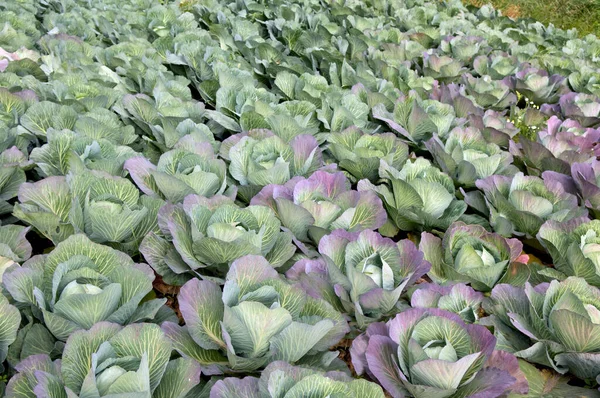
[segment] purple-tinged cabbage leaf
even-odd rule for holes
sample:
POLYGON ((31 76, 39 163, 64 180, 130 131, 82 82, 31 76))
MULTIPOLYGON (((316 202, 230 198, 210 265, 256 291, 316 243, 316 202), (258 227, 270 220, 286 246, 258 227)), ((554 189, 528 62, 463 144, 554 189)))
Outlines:
POLYGON ((319 397, 323 396, 334 397, 359 398, 384 398, 384 393, 381 387, 375 383, 362 379, 354 379, 342 372, 338 371, 323 372, 309 367, 294 366, 282 361, 276 361, 269 364, 261 373, 260 378, 249 376, 242 379, 230 377, 217 381, 212 388, 210 394, 211 398, 284 398, 319 397))
POLYGON ((359 232, 365 230, 376 230, 386 222, 387 216, 381 200, 374 191, 356 191, 350 189, 350 183, 342 172, 330 173, 323 171, 317 171, 308 178, 296 177, 284 185, 267 185, 250 201, 250 205, 268 206, 274 210, 281 222, 282 226, 290 230, 298 240, 305 241, 309 240, 309 234, 321 236, 335 229, 343 229, 350 232, 359 232))
POLYGON ((577 121, 583 127, 600 127, 600 98, 594 95, 588 94, 571 92, 561 96, 558 104, 554 105, 545 104, 541 106, 541 110, 548 114, 562 116, 562 120, 571 119, 577 121))
POLYGON ((405 239, 397 243, 372 231, 364 231, 360 233, 350 233, 338 230, 320 239, 319 246, 320 259, 301 259, 287 271, 286 277, 296 282, 312 297, 326 300, 340 310, 354 317, 361 330, 370 323, 395 314, 403 308, 401 295, 430 269, 430 264, 426 261, 413 242, 405 239))
POLYGON ((453 83, 448 84, 439 84, 433 87, 427 94, 430 99, 451 106, 457 119, 453 123, 457 126, 461 126, 468 117, 483 115, 483 109, 476 105, 471 98, 467 98, 463 88, 457 84, 453 83))
POLYGON ((513 90, 524 96, 530 102, 538 106, 544 104, 553 104, 558 102, 559 98, 570 91, 567 86, 565 77, 557 74, 551 75, 545 70, 533 67, 527 64, 523 64, 518 72, 513 76, 509 80, 513 90))
POLYGON ((443 286, 433 283, 422 283, 414 286, 410 293, 410 306, 414 308, 438 308, 453 313, 458 314, 465 323, 475 323, 481 316, 482 312, 481 308, 484 297, 483 293, 476 291, 471 287, 461 283, 443 286))
POLYGON ((223 290, 216 284, 210 281, 190 280, 182 287, 179 297, 180 310, 187 325, 183 327, 171 322, 162 323, 162 327, 176 349, 182 356, 194 359, 206 369, 217 372, 227 369, 238 372, 247 372, 263 368, 270 362, 280 360, 295 364, 303 364, 326 369, 339 365, 336 353, 327 351, 332 346, 338 343, 349 330, 345 317, 323 300, 310 297, 298 287, 287 283, 262 256, 247 255, 234 261, 227 275, 223 290))
POLYGON ((515 163, 523 165, 529 176, 540 176, 543 172, 548 171, 564 174, 569 173, 570 167, 568 163, 560 158, 556 158, 551 151, 546 148, 542 143, 531 141, 525 137, 519 137, 518 143, 511 141, 509 145, 509 149, 512 155, 516 158, 515 163))
POLYGON ((542 130, 538 133, 538 141, 557 158, 564 160, 570 164, 574 162, 583 162, 592 157, 600 155, 600 147, 597 146, 600 139, 600 129, 584 128, 574 120, 568 119, 563 121, 556 116, 553 116, 548 119, 546 128, 542 130))
POLYGON ((516 136, 520 131, 509 119, 508 117, 492 110, 487 110, 483 115, 471 114, 468 122, 469 126, 477 128, 481 131, 487 142, 495 143, 496 144, 503 148, 508 148, 510 139, 516 136))
POLYGON ((358 375, 366 374, 378 381, 393 398, 436 396, 440 397, 465 396, 500 397, 509 392, 526 393, 528 389, 527 381, 519 369, 517 359, 510 354, 500 351, 494 351, 496 339, 484 326, 465 324, 458 315, 435 308, 414 308, 401 313, 387 323, 375 323, 353 341, 351 352, 352 362, 358 375))
POLYGON ((574 183, 577 188, 585 206, 597 215, 600 213, 600 161, 594 158, 590 162, 582 163, 574 163, 571 167, 571 174, 574 183))
POLYGON ((221 156, 229 162, 229 174, 242 186, 253 186, 258 187, 257 191, 268 184, 284 184, 295 176, 308 176, 323 166, 322 154, 317 141, 312 135, 298 135, 288 143, 268 130, 252 130, 252 131, 231 136, 224 141, 221 147, 221 156))
POLYGON ((577 122, 571 119, 563 121, 552 115, 546 122, 546 127, 537 134, 537 141, 531 141, 524 137, 519 137, 518 143, 510 142, 510 150, 526 168, 529 174, 539 176, 541 172, 548 171, 563 174, 570 174, 572 164, 577 163, 584 163, 600 154, 598 144, 600 137, 600 129, 584 128, 577 122))

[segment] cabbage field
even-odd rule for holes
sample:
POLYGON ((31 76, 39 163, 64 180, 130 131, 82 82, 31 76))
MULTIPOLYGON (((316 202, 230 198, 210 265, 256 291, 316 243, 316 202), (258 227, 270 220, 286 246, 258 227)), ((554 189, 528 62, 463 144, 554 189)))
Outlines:
POLYGON ((466 7, 458 0, 0 0, 0 396, 11 398, 392 398, 600 397, 600 71, 600 39, 526 20, 512 20, 490 7, 466 7))

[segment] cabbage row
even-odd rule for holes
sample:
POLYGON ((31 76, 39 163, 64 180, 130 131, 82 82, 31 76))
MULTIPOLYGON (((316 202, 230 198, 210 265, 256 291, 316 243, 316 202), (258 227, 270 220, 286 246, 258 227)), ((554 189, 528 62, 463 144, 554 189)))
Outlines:
POLYGON ((490 7, 465 7, 457 0, 351 0, 343 2, 263 0, 0 0, 0 394, 12 398, 128 397, 133 398, 285 398, 316 397, 393 398, 599 397, 600 369, 600 103, 600 39, 526 20, 513 21, 490 7))

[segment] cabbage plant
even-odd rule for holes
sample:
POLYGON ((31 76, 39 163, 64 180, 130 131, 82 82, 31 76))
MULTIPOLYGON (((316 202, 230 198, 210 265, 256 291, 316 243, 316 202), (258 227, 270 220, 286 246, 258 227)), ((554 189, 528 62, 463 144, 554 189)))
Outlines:
POLYGON ((366 374, 381 384, 393 398, 416 397, 423 398, 433 396, 447 397, 456 396, 471 397, 475 396, 498 397, 511 392, 527 393, 528 385, 515 357, 502 351, 494 351, 496 339, 484 326, 465 324, 458 315, 435 308, 415 308, 404 311, 386 323, 375 323, 353 341, 351 350, 352 362, 358 375, 366 374))
POLYGON ((600 286, 600 220, 590 220, 586 218, 577 218, 564 222, 548 221, 542 225, 537 237, 540 242, 546 249, 552 257, 554 267, 553 276, 558 279, 564 279, 568 276, 575 276, 585 279, 590 285, 600 286))
POLYGON ((477 187, 482 191, 485 198, 485 203, 474 194, 466 198, 470 205, 485 212, 489 212, 490 222, 496 232, 504 236, 516 235, 521 236, 534 237, 543 223, 548 220, 565 221, 578 217, 584 216, 588 213, 585 208, 579 207, 577 197, 567 192, 559 182, 551 180, 546 180, 533 176, 525 176, 521 171, 513 177, 494 175, 476 182, 477 187))
POLYGON ((30 228, 17 225, 4 225, 0 227, 0 282, 2 282, 2 276, 4 271, 9 267, 17 263, 21 263, 27 260, 31 257, 33 248, 26 236, 30 229, 30 228))
POLYGON ((568 119, 564 121, 553 115, 546 121, 546 127, 537 133, 537 141, 531 141, 524 137, 520 137, 518 143, 510 142, 510 151, 527 167, 527 171, 532 175, 538 175, 542 172, 547 171, 565 174, 571 174, 571 165, 575 163, 584 163, 596 156, 599 150, 597 143, 600 138, 600 130, 591 128, 583 128, 578 122, 568 119))
POLYGON ((474 187, 476 180, 488 177, 492 175, 515 175, 519 170, 512 164, 513 158, 511 154, 502 150, 497 144, 487 142, 482 134, 477 128, 470 127, 466 128, 456 128, 451 131, 443 144, 438 137, 434 137, 425 143, 427 148, 443 171, 454 179, 457 184, 466 187, 474 187))
MULTIPOLYGON (((38 101, 38 97, 33 90, 23 90, 22 86, 18 91, 9 90, 11 84, 6 82, 0 90, 0 121, 3 128, 0 132, 0 148, 4 150, 16 144, 20 149, 24 149, 23 144, 31 138, 31 134, 21 131, 17 127, 20 117, 25 113, 28 107, 38 101)), ((18 79, 15 83, 19 82, 23 79, 18 79)), ((3 76, 7 76, 6 72, 3 76)))
POLYGON ((574 120, 568 119, 563 121, 556 116, 552 116, 547 121, 546 128, 538 132, 538 139, 540 143, 556 157, 562 159, 570 164, 576 161, 585 161, 591 157, 600 154, 600 149, 597 144, 600 139, 600 129, 584 128, 574 120))
POLYGON ((540 108, 545 112, 556 113, 563 116, 563 119, 572 119, 580 123, 584 127, 600 127, 600 98, 593 95, 588 94, 571 92, 560 97, 559 102, 557 106, 544 105, 540 108))
POLYGON ((548 171, 556 173, 565 174, 569 173, 570 168, 569 161, 576 161, 582 159, 588 159, 588 155, 579 156, 572 152, 573 157, 562 160, 567 156, 556 158, 554 154, 541 143, 532 141, 524 137, 519 137, 519 143, 511 142, 509 147, 516 160, 515 162, 524 165, 528 174, 532 176, 539 176, 548 171))
POLYGON ((210 142, 191 142, 186 147, 174 149, 162 154, 156 165, 143 157, 133 157, 126 161, 124 167, 129 173, 140 190, 147 195, 161 198, 172 203, 180 203, 187 195, 194 194, 208 197, 223 194, 227 187, 226 177, 227 167, 224 161, 217 158, 210 142))
POLYGON ((444 84, 434 85, 432 90, 426 94, 431 100, 434 100, 446 105, 450 106, 456 119, 451 122, 451 126, 457 127, 462 125, 468 117, 483 115, 483 109, 476 105, 476 104, 472 99, 467 97, 464 88, 456 83, 444 84))
POLYGON ((39 167, 43 176, 65 176, 71 171, 76 173, 86 169, 93 170, 99 170, 115 176, 124 176, 123 166, 126 160, 139 154, 128 146, 117 145, 106 139, 95 139, 67 130, 55 130, 51 128, 47 130, 47 144, 33 149, 29 158, 39 167))
POLYGON ((229 163, 229 173, 241 186, 250 185, 261 187, 271 184, 283 184, 295 176, 308 176, 323 166, 322 154, 316 139, 309 135, 299 135, 295 137, 288 143, 268 130, 252 130, 247 133, 241 133, 230 137, 222 142, 221 154, 229 163))
POLYGON ((485 38, 473 35, 458 35, 454 36, 450 35, 441 40, 439 49, 444 52, 451 55, 455 58, 467 63, 471 63, 474 57, 475 57, 481 53, 485 53, 489 52, 489 48, 485 38))
POLYGON ((583 66, 574 71, 568 76, 568 80, 569 84, 573 89, 575 91, 589 94, 600 95, 600 74, 596 68, 591 68, 587 66, 583 66))
POLYGON ((488 56, 484 55, 477 56, 473 61, 473 69, 480 76, 488 75, 495 80, 501 80, 512 75, 516 72, 518 65, 518 61, 515 57, 505 53, 493 53, 488 56))
POLYGON ((62 359, 53 362, 46 354, 33 355, 24 360, 16 367, 17 373, 9 382, 6 389, 7 397, 15 398, 29 396, 27 391, 34 391, 36 395, 51 398, 86 396, 93 397, 127 397, 184 398, 199 383, 201 368, 191 359, 181 358, 170 360, 171 350, 170 342, 157 325, 149 324, 130 325, 123 327, 115 323, 99 322, 87 331, 77 331, 72 334, 66 343, 62 359))
POLYGON ((307 178, 298 177, 291 180, 284 185, 269 185, 265 187, 251 200, 250 205, 268 206, 274 210, 284 227, 290 230, 298 240, 304 241, 308 239, 309 231, 313 235, 322 235, 336 229, 342 229, 352 232, 359 232, 363 230, 376 230, 386 222, 387 216, 381 201, 375 192, 351 190, 349 181, 342 172, 330 173, 323 171, 317 171, 307 178))
POLYGON ((225 378, 216 382, 210 391, 211 398, 288 398, 304 396, 335 396, 351 398, 384 398, 384 393, 380 386, 375 383, 362 379, 353 379, 345 373, 337 371, 322 372, 309 367, 294 366, 282 361, 276 361, 269 364, 261 373, 260 378, 249 376, 241 379, 232 377, 225 378))
POLYGON ((452 82, 458 80, 460 77, 466 70, 463 66, 462 62, 458 59, 454 59, 445 55, 439 55, 432 53, 425 53, 423 56, 423 75, 432 77, 441 82, 452 82))
POLYGON ((295 263, 286 273, 287 278, 296 282, 311 296, 329 301, 333 305, 356 319, 358 327, 362 329, 368 324, 399 312, 404 307, 400 299, 401 295, 430 269, 430 264, 424 260, 423 255, 411 240, 403 240, 397 243, 372 231, 364 231, 360 233, 349 233, 342 230, 337 230, 320 239, 319 246, 320 259, 302 259, 295 263))
POLYGON ((468 225, 462 222, 456 222, 451 225, 441 239, 430 233, 422 232, 419 248, 425 255, 425 259, 431 263, 431 270, 427 273, 431 279, 440 284, 459 282, 469 283, 477 290, 486 292, 491 290, 496 284, 508 280, 512 283, 522 284, 530 277, 525 266, 519 262, 527 262, 527 257, 521 257, 523 245, 518 239, 506 239, 498 234, 489 232, 479 225, 468 225))
MULTIPOLYGON (((141 76, 149 78, 148 87, 142 88, 152 94, 154 98, 144 93, 132 94, 126 94, 111 108, 128 124, 132 124, 152 138, 151 141, 164 152, 173 148, 176 143, 189 132, 187 123, 200 124, 204 116, 214 115, 205 110, 202 103, 192 100, 190 91, 188 87, 189 81, 183 77, 178 81, 174 77, 168 84, 164 72, 152 70, 147 74, 150 65, 154 62, 148 57, 144 63, 139 62, 142 70, 130 69, 131 77, 139 80, 141 76), (171 92, 167 89, 166 84, 170 85, 171 92)), ((234 121, 233 129, 240 129, 234 121)), ((223 115, 227 121, 232 120, 223 115)), ((133 51, 138 52, 139 48, 133 51)))
POLYGON ((514 90, 524 96, 529 101, 536 105, 557 103, 561 95, 568 93, 567 80, 562 76, 557 74, 551 75, 545 70, 532 67, 530 65, 524 64, 520 70, 509 80, 514 90))
POLYGON ((192 279, 182 287, 178 298, 181 312, 187 326, 182 327, 172 322, 163 322, 162 328, 180 354, 194 359, 207 371, 218 372, 227 369, 238 372, 248 372, 263 368, 270 362, 280 360, 295 364, 305 364, 324 369, 337 365, 337 354, 327 350, 334 345, 350 330, 344 316, 323 300, 310 297, 300 289, 286 282, 262 256, 248 255, 234 261, 227 275, 223 289, 211 281, 192 279))
POLYGON ((106 321, 124 325, 147 320, 169 318, 173 315, 164 305, 167 299, 158 299, 144 300, 152 288, 154 274, 148 265, 134 263, 132 259, 124 253, 93 242, 82 234, 76 234, 59 243, 50 254, 34 256, 21 266, 14 264, 5 271, 2 280, 3 285, 13 299, 23 307, 30 307, 35 315, 58 340, 65 341, 77 330, 92 328, 97 322, 106 321))
MULTIPOLYGON (((4 295, 0 295, 0 318, 2 321, 0 324, 0 371, 4 372, 5 370, 4 365, 10 346, 14 343, 17 338, 17 332, 21 324, 22 316, 19 310, 16 306, 11 305, 8 299, 4 295)), ((0 382, 0 389, 2 386, 0 382)))
POLYGON ((434 116, 426 111, 424 107, 416 97, 414 91, 411 96, 401 97, 395 104, 393 112, 388 112, 384 104, 378 104, 372 108, 372 112, 373 118, 380 120, 386 123, 393 132, 399 135, 400 138, 405 140, 412 145, 418 145, 427 140, 435 133, 440 133, 434 120, 434 116))
POLYGON ((600 189, 599 185, 600 181, 600 161, 593 159, 589 162, 581 163, 575 163, 571 165, 571 174, 576 187, 583 200, 583 204, 592 211, 596 216, 600 211, 600 189))
MULTIPOLYGON (((108 141, 117 146, 134 146, 139 137, 133 125, 125 125, 118 115, 110 110, 99 107, 94 107, 88 111, 80 114, 73 128, 77 137, 86 137, 92 140, 101 141, 108 141)), ((191 129, 188 133, 192 133, 191 129)))
POLYGON ((463 75, 463 82, 465 86, 465 93, 469 96, 480 106, 489 109, 501 111, 517 103, 517 98, 515 94, 511 92, 510 86, 506 79, 502 80, 492 80, 490 76, 483 76, 479 78, 474 77, 469 74, 463 75))
POLYGON ((65 105, 61 105, 53 102, 45 101, 33 103, 26 111, 20 119, 20 125, 29 133, 43 140, 47 138, 46 136, 49 129, 59 130, 72 130, 77 120, 78 116, 77 112, 73 107, 65 105))
POLYGON ((600 312, 600 290, 587 284, 583 278, 570 277, 562 281, 554 280, 549 283, 540 284, 534 287, 527 283, 524 289, 504 284, 495 287, 485 308, 491 317, 486 318, 486 324, 493 325, 501 349, 512 352, 517 356, 531 362, 550 367, 561 373, 569 372, 582 379, 595 379, 600 373, 600 342, 598 342, 598 319, 600 312))
POLYGON ((217 278, 224 277, 231 262, 245 255, 252 254, 265 256, 274 267, 279 267, 294 255, 296 248, 292 243, 292 233, 281 230, 281 223, 272 210, 265 206, 249 206, 241 209, 232 199, 219 195, 208 198, 196 195, 188 195, 181 204, 166 204, 159 210, 158 221, 160 232, 149 232, 140 245, 140 251, 153 269, 170 283, 180 285, 194 275, 217 278))
POLYGON ((14 215, 23 221, 31 225, 44 236, 50 239, 56 244, 75 233, 85 233, 93 242, 109 244, 129 253, 137 253, 139 244, 147 232, 157 228, 157 212, 164 201, 141 194, 129 180, 100 171, 81 170, 66 177, 52 176, 34 183, 23 183, 19 189, 19 203, 15 206, 14 215))
POLYGON ((328 148, 341 169, 345 171, 351 175, 354 181, 363 179, 367 179, 375 183, 379 179, 378 170, 381 159, 384 159, 387 163, 396 168, 400 168, 408 158, 408 146, 392 133, 371 134, 367 134, 354 127, 350 127, 340 132, 333 132, 327 137, 328 148))
POLYGON ((28 165, 27 157, 15 146, 13 146, 0 153, 0 215, 10 212, 11 206, 8 201, 16 197, 20 188, 26 181, 25 169, 28 165))
POLYGON ((0 48, 0 72, 4 72, 8 65, 11 61, 19 60, 20 58, 18 54, 16 53, 10 52, 1 47, 0 48))
POLYGON ((471 287, 462 283, 444 286, 433 283, 421 283, 414 286, 410 292, 410 306, 414 308, 438 308, 453 313, 458 314, 465 323, 475 323, 481 316, 483 312, 481 308, 484 298, 484 294, 475 290, 471 287))
POLYGON ((521 131, 510 120, 500 113, 492 110, 488 110, 482 115, 474 114, 470 114, 468 118, 469 126, 479 129, 485 138, 487 142, 492 142, 505 149, 508 148, 510 139, 516 136, 521 131))
POLYGON ((465 212, 467 205, 462 201, 456 199, 453 180, 433 165, 426 159, 419 157, 413 161, 409 159, 401 169, 396 169, 382 160, 380 167, 380 177, 385 183, 376 186, 367 180, 361 180, 358 184, 358 191, 369 190, 375 191, 382 200, 390 218, 397 228, 405 231, 438 229, 445 229, 465 212))

